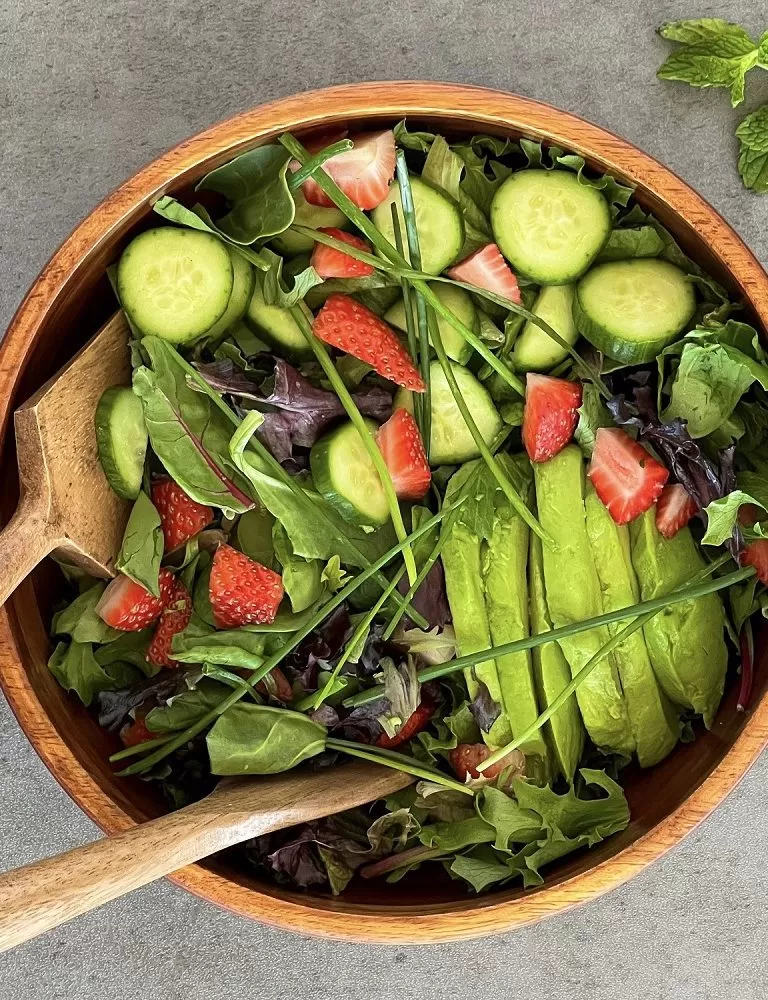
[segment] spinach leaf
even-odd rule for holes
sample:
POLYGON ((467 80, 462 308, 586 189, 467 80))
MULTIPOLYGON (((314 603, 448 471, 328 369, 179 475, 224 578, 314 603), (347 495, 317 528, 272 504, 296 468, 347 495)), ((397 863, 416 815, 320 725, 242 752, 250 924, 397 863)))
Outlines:
POLYGON ((216 221, 216 228, 235 243, 247 245, 282 232, 292 224, 296 208, 285 177, 291 156, 280 144, 260 146, 243 154, 207 174, 197 185, 197 190, 212 190, 226 197, 230 204, 228 213, 216 221))
POLYGON ((250 558, 267 567, 271 567, 274 559, 274 548, 272 538, 272 532, 275 521, 274 516, 259 503, 254 508, 244 514, 238 519, 235 531, 237 547, 250 558))
POLYGON ((282 578, 285 591, 289 597, 294 613, 299 613, 314 605, 324 591, 321 579, 322 561, 314 559, 308 560, 295 554, 285 529, 280 522, 276 521, 273 528, 273 540, 275 555, 282 568, 282 578))
POLYGON ((168 698, 167 704, 157 706, 147 713, 145 720, 146 727, 153 733, 164 734, 183 730, 197 722, 226 697, 230 689, 223 684, 209 678, 201 678, 193 689, 185 690, 168 698))
POLYGON ((304 558, 326 560, 337 554, 344 564, 361 567, 367 562, 373 562, 393 545, 393 533, 389 525, 369 533, 343 520, 323 498, 316 494, 309 496, 306 491, 294 491, 285 483, 272 477, 259 466, 255 454, 246 450, 248 441, 260 423, 260 414, 251 411, 232 437, 230 444, 230 453, 235 464, 246 477, 264 505, 283 526, 291 542, 295 554, 304 558))
MULTIPOLYGON (((765 104, 744 118, 735 131, 740 144, 738 168, 745 187, 759 193, 768 192, 768 104, 765 104)), ((768 63, 768 43, 766 43, 766 53, 764 60, 768 63)))
POLYGON ((752 496, 739 489, 733 491, 723 498, 712 501, 705 509, 707 517, 707 528, 701 544, 712 545, 722 545, 729 539, 738 525, 738 518, 740 507, 746 504, 756 505, 766 511, 766 506, 752 496))
POLYGON ((266 639, 265 635, 240 629, 215 631, 203 635, 191 633, 186 630, 174 636, 172 643, 172 654, 174 659, 184 663, 205 663, 218 664, 230 667, 254 670, 263 662, 266 639))
MULTIPOLYGON (((162 196, 153 206, 153 211, 167 220, 186 227, 209 233, 216 236, 228 245, 237 253, 260 270, 266 270, 269 266, 269 259, 265 256, 263 251, 257 251, 250 247, 238 245, 216 229, 215 225, 201 205, 195 206, 194 210, 188 208, 170 196, 162 196)), ((114 288, 116 282, 112 281, 114 288)))
MULTIPOLYGON (((153 635, 153 629, 149 628, 136 632, 120 632, 117 637, 111 641, 107 640, 105 645, 101 645, 96 649, 94 654, 97 662, 103 667, 108 668, 115 663, 127 663, 139 669, 148 677, 155 675, 159 668, 147 660, 148 647, 153 635)), ((91 640, 97 642, 100 640, 91 640)))
POLYGON ((517 800, 497 788, 490 785, 480 789, 476 798, 476 807, 479 816, 496 830, 495 849, 508 850, 510 843, 528 843, 538 839, 542 834, 542 825, 540 816, 535 812, 522 808, 517 800))
POLYGON ((156 597, 160 598, 159 572, 164 550, 164 542, 160 517, 148 495, 142 490, 135 501, 126 527, 116 565, 117 569, 143 587, 156 597))
POLYGON ((48 667, 57 680, 65 689, 76 693, 84 705, 88 706, 99 692, 117 688, 124 685, 128 676, 121 664, 112 664, 109 671, 97 662, 90 643, 76 641, 71 643, 59 642, 48 661, 48 667))
POLYGON ((733 352, 718 344, 701 346, 688 342, 683 347, 679 365, 672 384, 669 403, 662 415, 664 422, 677 418, 685 420, 691 437, 695 439, 705 436, 715 430, 730 416, 740 399, 755 379, 755 375, 747 363, 733 356, 733 352))
POLYGON ((299 713, 264 705, 258 705, 240 701, 219 717, 206 738, 213 774, 222 775, 279 773, 294 767, 300 762, 325 750, 326 729, 299 713))
POLYGON ((53 635, 69 635, 75 643, 108 643, 125 634, 110 627, 96 614, 95 609, 106 587, 105 583, 99 582, 90 587, 71 602, 65 609, 54 615, 51 630, 53 635))
POLYGON ((141 367, 134 372, 134 391, 142 400, 146 424, 153 450, 170 474, 186 493, 198 502, 220 508, 229 516, 246 511, 253 504, 247 491, 248 483, 233 464, 228 452, 231 424, 206 394, 194 390, 187 384, 187 373, 176 350, 168 343, 156 337, 148 337, 141 341, 151 360, 152 368, 141 367))

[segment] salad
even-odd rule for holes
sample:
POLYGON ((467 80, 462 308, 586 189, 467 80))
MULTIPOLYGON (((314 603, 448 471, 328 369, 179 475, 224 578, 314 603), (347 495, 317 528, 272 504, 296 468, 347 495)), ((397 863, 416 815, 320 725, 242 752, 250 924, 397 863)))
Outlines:
POLYGON ((269 775, 298 766, 341 766, 350 755, 403 770, 416 778, 407 789, 369 806, 254 840, 240 850, 241 861, 280 881, 341 892, 353 877, 399 879, 417 867, 445 870, 475 893, 513 881, 536 887, 551 862, 625 829, 631 817, 621 780, 635 768, 651 768, 714 720, 729 676, 747 707, 752 679, 752 618, 767 606, 768 370, 757 332, 720 285, 699 268, 621 182, 589 171, 579 156, 529 140, 482 135, 453 142, 399 123, 393 130, 297 139, 288 133, 210 172, 197 186, 199 201, 187 206, 166 195, 154 205, 158 223, 133 238, 109 273, 132 334, 133 383, 106 391, 95 414, 99 454, 111 487, 132 505, 113 581, 105 584, 63 565, 75 596, 53 619, 50 670, 123 744, 111 757, 120 774, 158 783, 173 808, 205 795, 220 775, 269 775))

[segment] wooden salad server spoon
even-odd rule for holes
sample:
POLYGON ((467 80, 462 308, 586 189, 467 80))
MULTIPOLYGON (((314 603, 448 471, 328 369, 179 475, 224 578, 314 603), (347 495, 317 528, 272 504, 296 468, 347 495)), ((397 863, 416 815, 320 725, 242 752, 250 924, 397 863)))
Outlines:
POLYGON ((4 565, 0 580, 0 606, 43 558, 51 553, 83 568, 93 576, 108 578, 115 574, 114 564, 131 505, 112 492, 99 462, 94 423, 96 407, 104 390, 115 385, 130 385, 129 329, 121 311, 111 318, 82 350, 15 412, 15 429, 20 482, 20 498, 17 510, 0 534, 4 565))
POLYGON ((349 809, 396 792, 415 780, 408 774, 376 764, 355 761, 336 768, 314 771, 303 769, 272 777, 225 779, 203 800, 119 834, 0 875, 0 951, 5 951, 128 892, 212 854, 257 836, 349 809))

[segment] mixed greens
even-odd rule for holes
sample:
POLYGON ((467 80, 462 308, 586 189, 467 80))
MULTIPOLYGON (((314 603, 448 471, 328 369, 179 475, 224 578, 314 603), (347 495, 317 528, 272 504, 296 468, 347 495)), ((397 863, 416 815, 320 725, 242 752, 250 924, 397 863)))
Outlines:
POLYGON ((114 580, 107 585, 62 566, 78 596, 54 617, 51 672, 122 739, 118 773, 159 783, 173 807, 207 794, 219 775, 272 775, 296 766, 341 766, 348 755, 398 768, 417 779, 405 791, 370 806, 250 842, 241 857, 278 880, 340 892, 355 874, 396 880, 430 861, 478 891, 516 879, 535 887, 546 864, 625 828, 631 818, 620 781, 624 767, 652 767, 715 717, 729 673, 741 669, 740 703, 746 708, 751 680, 751 618, 766 606, 768 489, 768 370, 758 334, 716 281, 703 273, 624 185, 562 149, 487 135, 453 141, 399 124, 392 131, 281 139, 246 153, 204 177, 191 208, 165 196, 153 208, 166 221, 131 240, 110 275, 132 333, 133 385, 107 391, 95 416, 99 453, 110 485, 132 505, 114 580))

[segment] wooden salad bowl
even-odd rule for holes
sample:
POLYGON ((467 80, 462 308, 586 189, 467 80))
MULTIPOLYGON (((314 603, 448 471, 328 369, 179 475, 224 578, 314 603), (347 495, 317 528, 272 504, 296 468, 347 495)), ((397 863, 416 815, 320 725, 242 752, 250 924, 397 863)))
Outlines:
MULTIPOLYGON (((84 344, 115 308, 104 271, 136 232, 154 222, 150 206, 161 194, 185 195, 206 172, 281 132, 342 125, 383 127, 407 116, 411 125, 455 134, 484 132, 549 141, 582 154, 591 166, 637 186, 638 201, 670 229, 689 254, 747 305, 752 321, 768 329, 768 276, 740 238, 713 208, 672 172, 627 142, 575 116, 529 99, 488 89, 438 83, 406 82, 350 85, 290 97, 250 110, 179 144, 124 183, 83 221, 47 264, 22 303, 0 347, 0 415, 2 422, 2 514, 6 522, 18 500, 18 482, 11 414, 84 344)), ((737 712, 734 686, 727 692, 712 730, 679 747, 657 768, 624 772, 632 819, 625 831, 548 869, 544 886, 527 892, 516 886, 474 897, 463 886, 425 870, 395 884, 356 881, 342 897, 293 891, 258 879, 219 858, 187 867, 172 877, 179 885, 236 913, 297 931, 350 940, 395 943, 446 941, 505 931, 578 905, 626 881, 681 840, 722 801, 748 769, 768 741, 768 643, 758 640, 755 690, 749 712, 737 712)), ((102 730, 74 697, 66 695, 48 670, 50 613, 64 586, 59 571, 48 560, 19 588, 0 613, 0 682, 20 724, 46 765, 79 806, 107 833, 118 833, 165 810, 146 783, 114 777, 108 758, 118 741, 102 730)))

